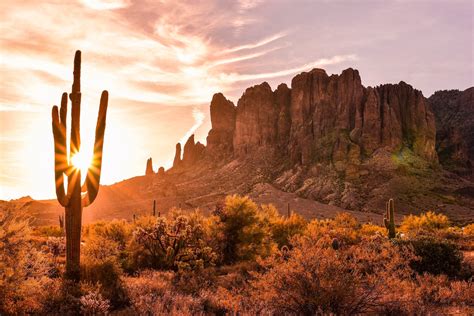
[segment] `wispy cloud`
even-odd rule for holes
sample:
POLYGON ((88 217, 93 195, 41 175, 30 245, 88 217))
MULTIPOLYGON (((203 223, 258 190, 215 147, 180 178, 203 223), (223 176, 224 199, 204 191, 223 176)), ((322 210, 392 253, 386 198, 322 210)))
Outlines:
POLYGON ((234 82, 245 81, 260 80, 279 77, 290 75, 300 72, 309 70, 313 68, 326 66, 357 59, 356 55, 350 54, 352 55, 339 55, 329 58, 325 58, 319 59, 311 63, 306 64, 296 67, 288 69, 273 72, 250 74, 239 74, 235 73, 225 74, 221 74, 221 80, 224 82, 234 82))
POLYGON ((199 108, 195 107, 194 107, 192 111, 192 116, 194 120, 194 123, 190 128, 180 140, 180 142, 183 146, 185 143, 192 134, 194 134, 197 129, 203 124, 205 117, 205 113, 200 110, 199 108))
POLYGON ((235 47, 225 49, 220 52, 219 55, 238 52, 238 51, 252 49, 258 48, 264 46, 282 38, 288 35, 287 32, 282 32, 272 35, 254 43, 240 45, 235 47))

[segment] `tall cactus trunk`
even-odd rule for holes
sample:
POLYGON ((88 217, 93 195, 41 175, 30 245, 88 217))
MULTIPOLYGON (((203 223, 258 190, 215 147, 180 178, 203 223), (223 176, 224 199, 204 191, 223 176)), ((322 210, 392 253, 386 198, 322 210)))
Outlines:
POLYGON ((81 190, 80 181, 77 181, 73 178, 80 179, 81 170, 75 169, 68 182, 68 187, 71 186, 72 190, 71 198, 69 204, 66 208, 66 277, 75 280, 80 280, 80 246, 81 238, 82 216, 82 211, 81 190))
POLYGON ((394 201, 393 199, 389 199, 389 200, 386 204, 386 213, 384 217, 384 225, 386 228, 388 232, 388 239, 392 239, 396 237, 396 232, 394 214, 394 201))
POLYGON ((55 147, 55 175, 56 193, 59 203, 65 207, 66 251, 66 278, 78 281, 80 277, 80 250, 82 219, 82 209, 92 203, 98 194, 102 161, 102 156, 108 99, 108 91, 103 91, 101 97, 95 137, 94 154, 86 176, 84 186, 81 187, 81 170, 71 164, 72 158, 80 152, 81 141, 80 136, 80 118, 81 96, 80 86, 81 52, 77 50, 74 60, 74 76, 72 90, 69 96, 71 101, 71 129, 69 157, 67 151, 66 121, 67 115, 67 93, 63 93, 60 110, 54 105, 52 112, 53 132, 55 147), (64 174, 68 177, 67 195, 64 188, 64 174))

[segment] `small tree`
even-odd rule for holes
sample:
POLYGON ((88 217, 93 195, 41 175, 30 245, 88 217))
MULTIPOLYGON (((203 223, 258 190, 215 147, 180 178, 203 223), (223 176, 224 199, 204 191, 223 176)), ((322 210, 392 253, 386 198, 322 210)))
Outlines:
POLYGON ((274 246, 271 240, 271 235, 269 227, 269 223, 266 219, 266 214, 251 200, 247 197, 233 195, 226 198, 224 207, 216 212, 213 222, 213 230, 218 244, 217 246, 222 256, 222 263, 228 264, 243 260, 251 260, 258 256, 265 256, 271 253, 274 246))

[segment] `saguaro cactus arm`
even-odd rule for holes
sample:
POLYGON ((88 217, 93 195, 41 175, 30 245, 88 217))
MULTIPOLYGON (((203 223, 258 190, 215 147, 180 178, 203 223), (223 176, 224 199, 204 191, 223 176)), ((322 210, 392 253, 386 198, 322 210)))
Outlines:
POLYGON ((80 133, 80 120, 81 100, 80 83, 81 61, 81 52, 76 50, 74 61, 74 66, 73 79, 72 90, 69 95, 71 102, 71 133, 69 158, 73 157, 80 149, 81 144, 80 133))
POLYGON ((67 155, 66 136, 66 126, 67 104, 67 93, 63 93, 61 101, 61 106, 58 114, 58 106, 53 106, 52 113, 52 123, 55 153, 55 183, 57 199, 62 206, 67 206, 70 198, 65 194, 64 183, 64 178, 63 174, 66 173, 69 168, 67 155))
POLYGON ((106 117, 108 102, 108 93, 105 89, 102 93, 101 97, 99 110, 96 128, 94 150, 92 161, 87 173, 84 187, 87 189, 87 194, 83 197, 82 202, 83 207, 90 205, 95 199, 98 193, 100 180, 103 152, 104 137, 106 122, 106 117))

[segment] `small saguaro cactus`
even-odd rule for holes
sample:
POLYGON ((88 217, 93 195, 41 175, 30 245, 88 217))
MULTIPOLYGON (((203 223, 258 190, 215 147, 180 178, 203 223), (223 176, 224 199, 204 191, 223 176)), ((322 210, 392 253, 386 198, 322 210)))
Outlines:
POLYGON ((340 243, 338 239, 337 238, 333 238, 331 245, 333 249, 334 250, 338 250, 340 247, 340 243))
POLYGON ((64 215, 58 215, 59 219, 59 226, 61 231, 65 230, 64 229, 64 215))
POLYGON ((60 109, 54 105, 52 109, 52 126, 54 139, 55 157, 55 180, 57 200, 65 209, 66 251, 66 278, 77 281, 80 279, 80 249, 82 218, 82 210, 93 202, 98 194, 102 162, 102 157, 108 100, 108 91, 102 92, 95 134, 95 143, 92 161, 88 169, 84 184, 81 187, 81 170, 72 163, 74 156, 80 152, 81 141, 80 134, 80 119, 81 97, 80 82, 81 60, 81 51, 76 51, 74 59, 74 66, 72 90, 69 96, 71 103, 71 128, 69 152, 67 146, 66 124, 67 112, 67 93, 62 94, 60 109), (64 187, 64 174, 68 177, 67 191, 64 187))
POLYGON ((396 233, 394 217, 394 201, 395 200, 391 199, 386 203, 386 213, 384 217, 384 226, 387 228, 388 232, 388 238, 392 239, 396 237, 396 233))
POLYGON ((156 200, 153 200, 153 217, 157 216, 156 215, 156 200))

